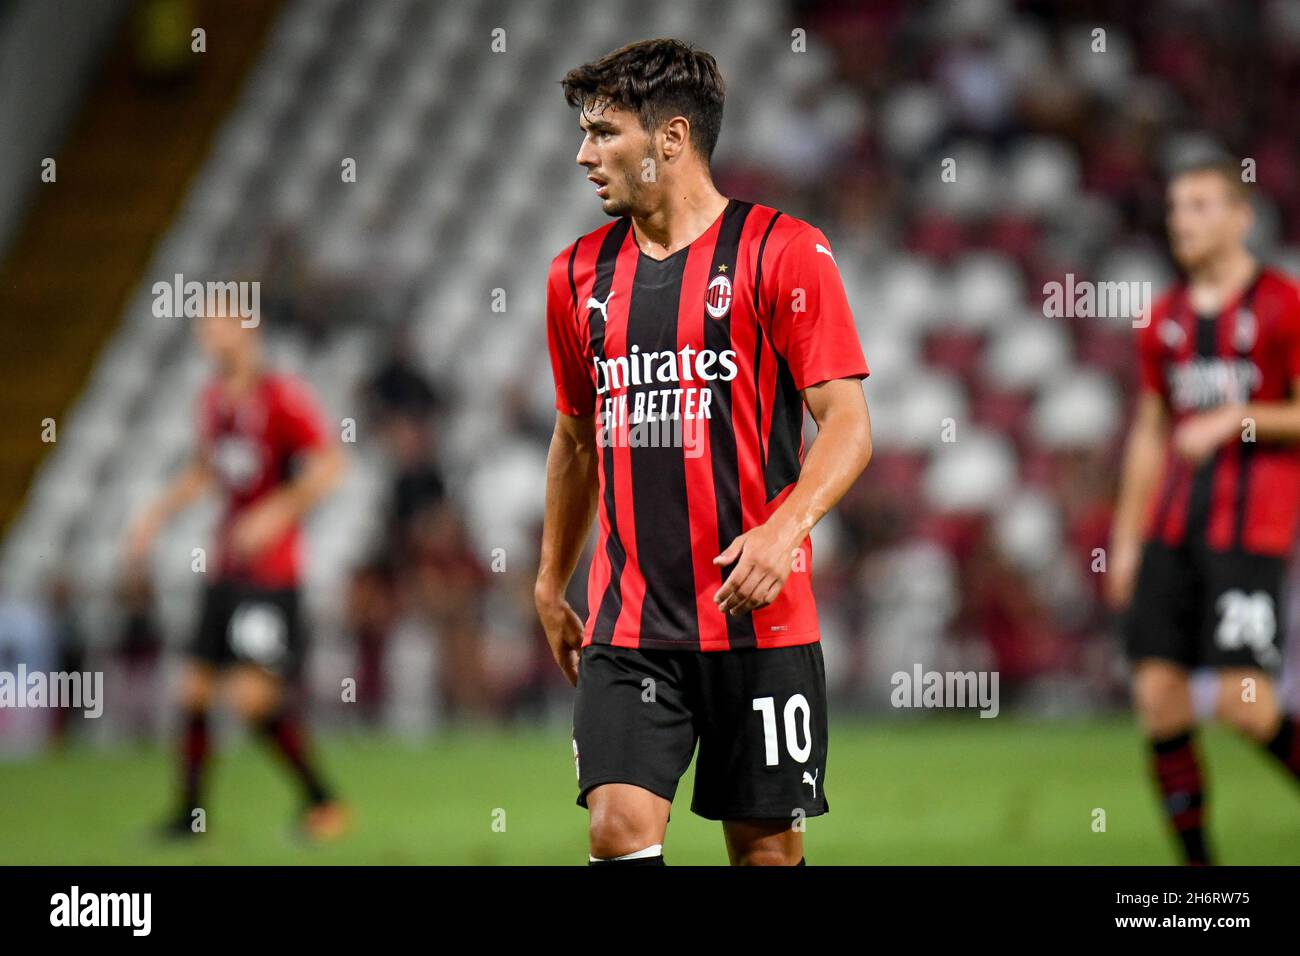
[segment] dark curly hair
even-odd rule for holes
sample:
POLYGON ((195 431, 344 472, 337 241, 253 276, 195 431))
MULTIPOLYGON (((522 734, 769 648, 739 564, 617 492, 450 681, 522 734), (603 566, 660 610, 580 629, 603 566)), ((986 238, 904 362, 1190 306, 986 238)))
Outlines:
POLYGON ((679 40, 662 38, 632 43, 569 71, 560 82, 568 105, 582 109, 597 101, 605 101, 637 113, 642 127, 652 133, 662 122, 679 115, 689 120, 691 144, 707 164, 710 160, 720 132, 725 93, 724 83, 714 57, 679 40))

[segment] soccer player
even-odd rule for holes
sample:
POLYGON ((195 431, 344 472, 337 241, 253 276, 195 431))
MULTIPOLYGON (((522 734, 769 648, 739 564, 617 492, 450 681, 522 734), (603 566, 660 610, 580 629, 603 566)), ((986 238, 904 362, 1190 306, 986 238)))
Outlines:
POLYGON ((1172 253, 1184 277, 1152 305, 1148 324, 1138 332, 1141 389, 1127 445, 1112 538, 1109 596, 1114 607, 1128 609, 1124 627, 1137 715, 1152 749, 1155 778, 1186 863, 1204 865, 1212 862, 1203 827, 1204 785, 1195 743, 1196 719, 1188 677, 1194 667, 1214 668, 1218 678, 1216 714, 1267 750, 1294 775, 1300 775, 1300 737, 1296 718, 1281 711, 1272 680, 1282 661, 1285 564, 1295 544, 1300 496, 1300 292, 1292 279, 1254 260, 1244 244, 1252 221, 1249 193, 1234 162, 1192 165, 1173 177, 1167 192, 1167 223, 1172 253))
POLYGON ((138 563, 146 557, 158 532, 172 516, 212 490, 225 498, 200 619, 181 684, 180 703, 183 715, 182 785, 179 803, 164 832, 178 837, 195 834, 193 810, 203 806, 203 779, 210 753, 208 724, 219 676, 224 676, 236 710, 276 748, 302 789, 306 801, 298 826, 308 839, 325 840, 341 835, 347 824, 347 809, 333 798, 313 762, 291 700, 303 659, 305 638, 299 608, 300 520, 337 483, 344 465, 339 448, 329 439, 314 397, 302 381, 267 369, 262 359, 260 327, 215 311, 195 321, 199 343, 215 365, 216 375, 199 396, 198 449, 186 467, 132 525, 128 538, 128 559, 138 563))
POLYGON ((809 578, 811 529, 861 474, 870 456, 870 424, 861 381, 868 373, 829 241, 819 230, 773 209, 722 196, 711 181, 710 160, 722 119, 724 88, 714 57, 673 39, 634 43, 569 72, 562 82, 567 101, 579 111, 583 140, 577 156, 612 222, 580 238, 555 258, 549 271, 547 325, 558 412, 548 460, 545 518, 535 600, 552 652, 576 691, 573 738, 580 804, 589 810, 590 862, 659 866, 674 790, 699 743, 692 811, 722 823, 732 864, 795 865, 803 863, 803 819, 827 812, 827 713, 819 628, 809 578), (584 625, 564 597, 595 513, 599 515, 598 543, 588 582, 589 615, 584 625), (803 405, 817 423, 819 435, 803 455, 803 405))

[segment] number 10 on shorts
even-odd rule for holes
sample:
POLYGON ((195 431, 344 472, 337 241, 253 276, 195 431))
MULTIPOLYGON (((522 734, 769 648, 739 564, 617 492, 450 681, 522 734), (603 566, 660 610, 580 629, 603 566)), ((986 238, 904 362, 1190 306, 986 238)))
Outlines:
MULTIPOLYGON (((803 694, 795 694, 787 700, 783 709, 786 748, 790 756, 797 762, 802 764, 808 761, 812 748, 810 706, 803 694), (802 721, 802 734, 800 735, 798 724, 801 715, 802 721)), ((779 761, 779 750, 775 698, 769 697, 753 698, 752 709, 761 713, 763 723, 765 754, 766 766, 777 766, 779 761)))

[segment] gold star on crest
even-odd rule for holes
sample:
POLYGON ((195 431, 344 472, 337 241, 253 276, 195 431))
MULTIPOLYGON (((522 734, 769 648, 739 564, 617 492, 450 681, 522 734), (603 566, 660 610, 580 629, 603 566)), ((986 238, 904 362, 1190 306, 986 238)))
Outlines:
POLYGON ((720 264, 718 267, 718 271, 722 273, 726 272, 728 268, 726 264, 720 264))

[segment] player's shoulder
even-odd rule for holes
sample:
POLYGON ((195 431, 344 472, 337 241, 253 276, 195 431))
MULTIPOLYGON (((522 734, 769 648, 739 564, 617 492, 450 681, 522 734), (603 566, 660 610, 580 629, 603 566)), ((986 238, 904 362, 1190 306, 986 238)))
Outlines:
POLYGON ((547 279, 549 294, 560 295, 563 289, 576 300, 576 288, 589 279, 595 270, 599 252, 611 230, 628 221, 626 217, 613 220, 584 234, 554 255, 548 267, 547 279))
POLYGON ((1262 267, 1258 280, 1257 297, 1275 302, 1294 315, 1300 313, 1300 280, 1279 268, 1271 265, 1262 267))
POLYGON ((551 259, 550 266, 551 271, 567 271, 572 263, 579 258, 583 258, 582 254, 588 250, 598 250, 605 238, 611 231, 626 221, 625 217, 612 220, 580 236, 561 250, 551 259))
POLYGON ((315 393, 311 386, 304 378, 286 371, 274 370, 266 373, 262 379, 263 392, 275 408, 285 410, 312 409, 316 403, 315 393))
POLYGON ((1137 327, 1139 339, 1163 339, 1175 334, 1163 328, 1165 321, 1171 317, 1175 304, 1184 292, 1185 282, 1179 277, 1160 291, 1152 300, 1147 312, 1147 321, 1138 323, 1137 327))
POLYGON ((830 241, 823 231, 811 223, 772 207, 755 204, 750 214, 760 227, 752 233, 758 241, 764 262, 771 263, 794 256, 811 257, 822 254, 834 261, 834 256, 830 241))

